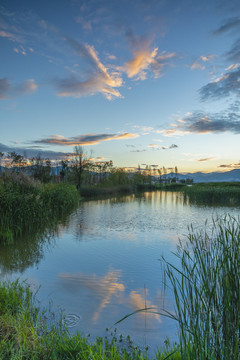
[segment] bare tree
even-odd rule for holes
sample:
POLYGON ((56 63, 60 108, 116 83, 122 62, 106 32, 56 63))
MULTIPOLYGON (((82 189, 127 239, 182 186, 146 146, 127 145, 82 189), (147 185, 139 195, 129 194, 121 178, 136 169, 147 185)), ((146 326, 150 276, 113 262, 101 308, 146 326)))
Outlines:
POLYGON ((82 146, 75 146, 74 149, 74 156, 72 160, 71 167, 76 177, 77 185, 77 189, 80 189, 82 182, 83 172, 89 167, 90 161, 87 156, 88 155, 84 154, 84 151, 82 146))
POLYGON ((11 169, 12 167, 12 171, 17 172, 17 173, 24 170, 24 169, 27 164, 27 162, 23 155, 21 155, 13 151, 14 152, 9 152, 7 155, 9 159, 8 165, 11 169))

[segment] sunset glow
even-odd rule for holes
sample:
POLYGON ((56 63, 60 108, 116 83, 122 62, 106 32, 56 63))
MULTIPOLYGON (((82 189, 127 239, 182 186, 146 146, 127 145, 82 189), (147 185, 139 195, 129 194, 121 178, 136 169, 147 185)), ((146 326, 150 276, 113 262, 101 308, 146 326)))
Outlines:
POLYGON ((137 167, 139 163, 169 168, 178 167, 179 172, 210 171, 226 171, 240 167, 239 149, 240 137, 240 4, 238 0, 205 0, 198 2, 187 0, 147 0, 126 1, 90 0, 63 0, 47 2, 19 1, 1 1, 0 10, 0 33, 1 53, 0 84, 0 151, 5 153, 15 151, 30 158, 39 154, 44 158, 57 159, 69 158, 76 145, 84 146, 84 150, 119 167, 137 167))

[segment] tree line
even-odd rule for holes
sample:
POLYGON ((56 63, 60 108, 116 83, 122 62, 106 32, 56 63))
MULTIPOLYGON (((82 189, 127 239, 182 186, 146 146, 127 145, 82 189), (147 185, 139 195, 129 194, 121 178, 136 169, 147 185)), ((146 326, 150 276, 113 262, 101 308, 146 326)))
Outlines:
POLYGON ((0 173, 7 172, 24 173, 43 183, 54 182, 67 182, 75 184, 78 189, 83 185, 114 185, 137 184, 160 184, 183 182, 178 180, 178 168, 164 168, 166 167, 159 168, 155 165, 146 165, 143 169, 139 164, 135 171, 127 171, 126 169, 114 167, 112 160, 108 161, 94 161, 84 150, 82 146, 75 146, 73 154, 70 160, 62 160, 57 166, 53 167, 51 160, 42 158, 40 154, 30 159, 13 151, 6 154, 6 159, 4 159, 4 153, 0 151, 0 173))

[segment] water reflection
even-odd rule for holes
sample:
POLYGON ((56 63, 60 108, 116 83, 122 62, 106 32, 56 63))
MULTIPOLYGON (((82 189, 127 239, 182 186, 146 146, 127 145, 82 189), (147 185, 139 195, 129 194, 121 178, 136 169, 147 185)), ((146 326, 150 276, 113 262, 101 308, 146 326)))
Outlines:
MULTIPOLYGON (((94 325, 99 321, 101 321, 100 316, 104 309, 106 308, 109 313, 113 307, 117 307, 122 304, 130 310, 127 310, 133 312, 137 310, 149 308, 154 312, 158 312, 158 306, 151 300, 150 291, 145 287, 142 294, 142 290, 129 290, 129 284, 125 285, 122 278, 122 270, 111 269, 102 277, 95 274, 87 274, 77 273, 73 274, 69 273, 60 273, 59 277, 61 284, 65 291, 72 293, 75 297, 79 295, 79 299, 87 295, 91 300, 86 304, 81 303, 82 310, 91 303, 92 318, 91 320, 94 325), (87 290, 90 294, 85 294, 87 290)), ((143 318, 148 320, 148 327, 153 327, 153 324, 150 324, 149 321, 156 320, 161 323, 160 315, 156 313, 146 312, 140 312, 135 316, 140 319, 143 318)), ((159 291, 155 299, 159 302, 160 293, 159 291)))
POLYGON ((137 195, 132 195, 116 198, 86 201, 81 204, 74 220, 76 225, 74 230, 76 238, 80 240, 86 239, 85 236, 88 235, 88 240, 99 235, 104 231, 115 231, 122 232, 123 230, 128 232, 128 237, 132 237, 139 231, 152 231, 164 227, 176 228, 176 224, 173 222, 172 213, 174 211, 179 213, 183 208, 187 206, 184 201, 182 194, 175 192, 165 192, 159 191, 157 192, 147 192, 137 195))
MULTIPOLYGON (((0 277, 6 275, 28 279, 29 283, 41 286, 37 296, 44 306, 50 301, 67 312, 65 323, 76 330, 96 336, 103 336, 105 328, 111 326, 127 314, 141 308, 149 307, 159 312, 162 308, 173 312, 172 293, 162 291, 162 270, 158 259, 163 255, 168 261, 177 266, 176 259, 172 254, 176 249, 179 237, 184 240, 183 234, 188 234, 188 225, 192 224, 195 231, 204 226, 205 220, 217 215, 221 216, 229 212, 233 215, 239 215, 239 209, 235 208, 190 205, 185 202, 181 193, 159 191, 108 199, 86 201, 81 203, 79 207, 65 222, 45 231, 18 239, 13 245, 6 247, 0 245, 0 277)), ((147 345, 161 345, 167 336, 175 341, 176 325, 161 315, 141 312, 119 324, 120 332, 130 336, 142 345, 144 333, 148 333, 147 345)))
POLYGON ((23 273, 25 270, 34 265, 37 266, 43 259, 46 252, 54 247, 56 242, 56 238, 61 236, 63 229, 66 230, 67 226, 68 227, 70 215, 66 213, 61 219, 50 221, 47 226, 40 226, 30 233, 27 232, 21 236, 18 237, 14 242, 10 244, 6 244, 0 243, 0 267, 2 275, 5 275, 6 273, 15 272, 23 273))
POLYGON ((62 282, 64 287, 73 292, 80 291, 85 288, 89 289, 92 292, 91 297, 93 296, 95 300, 96 304, 96 309, 93 314, 93 322, 97 321, 102 310, 114 299, 111 298, 115 297, 118 298, 125 289, 125 287, 120 281, 121 272, 118 270, 111 270, 103 277, 98 276, 95 274, 91 275, 77 274, 59 274, 59 277, 62 282))

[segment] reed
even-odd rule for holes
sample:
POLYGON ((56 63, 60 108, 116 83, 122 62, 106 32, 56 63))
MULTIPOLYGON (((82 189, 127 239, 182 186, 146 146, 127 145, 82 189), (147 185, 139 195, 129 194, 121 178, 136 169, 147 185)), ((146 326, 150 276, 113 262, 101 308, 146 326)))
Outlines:
POLYGON ((173 289, 176 307, 176 314, 170 316, 179 322, 179 337, 182 359, 211 360, 235 360, 240 359, 240 225, 239 220, 228 215, 223 219, 218 219, 213 222, 213 227, 211 231, 205 230, 201 232, 195 232, 191 227, 187 243, 180 243, 176 256, 180 259, 181 269, 176 268, 165 260, 166 273, 173 289))
POLYGON ((0 183, 0 242, 10 242, 19 236, 22 236, 25 232, 34 231, 34 229, 47 225, 51 219, 56 218, 69 211, 78 203, 79 196, 77 190, 73 185, 63 184, 53 184, 43 185, 37 182, 25 175, 20 173, 21 174, 10 174, 8 177, 6 174, 0 183))
POLYGON ((207 183, 205 184, 196 184, 192 186, 186 187, 183 188, 184 194, 186 199, 193 203, 217 205, 240 205, 240 183, 207 183))

